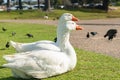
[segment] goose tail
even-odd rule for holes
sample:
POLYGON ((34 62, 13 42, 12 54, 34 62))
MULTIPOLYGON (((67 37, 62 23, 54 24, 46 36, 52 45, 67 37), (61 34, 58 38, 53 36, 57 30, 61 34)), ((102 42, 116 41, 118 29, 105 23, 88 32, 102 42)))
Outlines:
POLYGON ((13 62, 12 57, 15 55, 11 56, 13 55, 6 55, 2 57, 8 62, 7 64, 3 64, 2 67, 10 68, 12 66, 11 63, 13 62))
POLYGON ((10 45, 15 48, 18 53, 21 49, 22 44, 17 42, 11 41, 10 40, 10 45))
POLYGON ((14 47, 15 49, 17 47, 17 43, 11 40, 10 43, 10 45, 14 47))
POLYGON ((11 64, 9 63, 7 64, 3 64, 2 67, 5 68, 10 68, 11 66, 11 64))
POLYGON ((15 57, 14 55, 6 55, 2 57, 8 62, 12 62, 15 57))
POLYGON ((17 63, 5 63, 7 64, 3 64, 2 67, 4 68, 8 68, 15 69, 17 67, 16 64, 17 63))

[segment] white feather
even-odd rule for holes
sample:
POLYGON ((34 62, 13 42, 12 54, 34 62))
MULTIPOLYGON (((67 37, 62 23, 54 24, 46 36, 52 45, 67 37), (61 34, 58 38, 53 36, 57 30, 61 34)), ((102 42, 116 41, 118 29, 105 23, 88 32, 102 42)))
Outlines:
POLYGON ((42 78, 46 78, 57 75, 64 73, 73 69, 76 65, 77 60, 76 58, 76 54, 74 49, 70 43, 69 41, 70 33, 71 30, 75 30, 76 26, 77 26, 75 22, 71 21, 67 21, 64 25, 65 34, 63 35, 59 35, 61 38, 61 42, 60 40, 61 44, 59 45, 57 45, 61 47, 61 51, 47 50, 43 49, 45 50, 36 50, 24 52, 22 52, 18 54, 11 55, 7 55, 3 56, 4 58, 8 63, 3 65, 3 67, 7 67, 11 69, 14 77, 21 78, 36 78, 40 79, 42 78))

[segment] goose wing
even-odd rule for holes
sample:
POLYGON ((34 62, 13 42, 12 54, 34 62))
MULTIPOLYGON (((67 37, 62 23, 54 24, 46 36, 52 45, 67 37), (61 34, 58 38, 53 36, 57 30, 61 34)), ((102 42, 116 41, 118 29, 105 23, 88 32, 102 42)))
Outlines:
POLYGON ((56 44, 56 43, 52 41, 42 40, 44 41, 40 41, 29 43, 20 43, 12 41, 10 41, 10 44, 19 52, 24 52, 29 51, 36 50, 40 49, 39 50, 43 49, 47 50, 60 51, 60 49, 56 44))
POLYGON ((2 66, 10 68, 14 70, 15 69, 26 74, 27 75, 31 76, 35 78, 44 78, 60 74, 66 72, 68 69, 69 61, 68 57, 64 54, 66 53, 61 52, 57 52, 46 50, 43 50, 39 51, 33 51, 25 53, 18 54, 12 55, 8 55, 3 57, 10 63, 6 64, 5 64, 2 66))

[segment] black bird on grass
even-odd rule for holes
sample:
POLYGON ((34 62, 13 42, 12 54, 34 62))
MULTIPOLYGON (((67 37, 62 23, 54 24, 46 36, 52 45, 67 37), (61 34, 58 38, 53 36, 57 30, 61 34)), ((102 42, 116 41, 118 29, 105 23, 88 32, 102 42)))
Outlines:
POLYGON ((11 47, 10 46, 10 43, 8 41, 5 46, 7 48, 11 47))
POLYGON ((57 42, 57 37, 55 37, 54 40, 54 42, 57 42))
POLYGON ((2 31, 4 31, 4 33, 7 29, 3 27, 2 26, 2 31))
POLYGON ((16 34, 16 32, 12 32, 12 36, 15 36, 16 34))
POLYGON ((89 38, 90 36, 89 32, 88 31, 86 37, 89 38))
POLYGON ((29 33, 27 33, 26 36, 28 36, 30 39, 30 37, 33 38, 33 35, 29 33))
POLYGON ((118 29, 109 29, 105 35, 104 34, 104 38, 108 37, 108 40, 112 40, 115 36, 116 38, 117 30, 118 29))
POLYGON ((60 17, 56 17, 57 21, 59 18, 60 17))

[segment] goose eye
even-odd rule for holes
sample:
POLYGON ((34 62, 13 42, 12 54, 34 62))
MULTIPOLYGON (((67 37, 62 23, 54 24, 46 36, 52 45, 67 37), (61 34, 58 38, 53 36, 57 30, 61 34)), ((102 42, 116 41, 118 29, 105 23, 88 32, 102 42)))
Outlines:
POLYGON ((75 24, 73 23, 72 23, 73 25, 75 24))
POLYGON ((72 15, 67 15, 70 16, 72 15))

